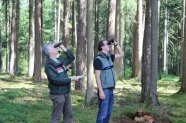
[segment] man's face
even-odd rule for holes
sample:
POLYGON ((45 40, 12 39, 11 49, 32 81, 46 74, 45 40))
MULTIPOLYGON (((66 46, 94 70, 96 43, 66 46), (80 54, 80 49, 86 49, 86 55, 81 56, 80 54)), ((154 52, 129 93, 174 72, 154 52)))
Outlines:
POLYGON ((107 41, 103 41, 102 51, 104 51, 108 52, 109 50, 109 45, 107 44, 108 42, 107 41))
POLYGON ((58 51, 56 47, 55 49, 52 43, 50 46, 49 44, 49 54, 57 55, 58 53, 58 51))

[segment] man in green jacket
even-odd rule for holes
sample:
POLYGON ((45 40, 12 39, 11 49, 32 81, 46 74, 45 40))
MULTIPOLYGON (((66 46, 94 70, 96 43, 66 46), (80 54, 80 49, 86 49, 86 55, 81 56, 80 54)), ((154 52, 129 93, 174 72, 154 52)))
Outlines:
POLYGON ((48 58, 45 65, 45 72, 47 76, 49 82, 48 86, 50 91, 50 96, 53 103, 53 109, 51 117, 50 123, 59 123, 60 121, 61 114, 63 111, 63 123, 71 123, 73 122, 72 117, 72 111, 71 100, 70 93, 69 95, 71 85, 71 81, 78 81, 83 76, 78 76, 68 77, 66 67, 67 66, 73 62, 75 58, 73 54, 67 49, 62 45, 59 45, 59 47, 55 47, 54 44, 48 43, 43 46, 43 51, 44 53, 48 58), (61 48, 64 52, 66 56, 65 58, 58 58, 58 48, 61 48))

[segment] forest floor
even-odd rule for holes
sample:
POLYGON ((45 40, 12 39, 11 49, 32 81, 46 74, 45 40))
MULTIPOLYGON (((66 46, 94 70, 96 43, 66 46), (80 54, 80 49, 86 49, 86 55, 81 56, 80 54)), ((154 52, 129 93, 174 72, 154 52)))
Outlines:
MULTIPOLYGON (((114 108, 111 120, 111 123, 136 123, 133 121, 133 117, 136 111, 140 108, 149 113, 154 117, 156 123, 186 123, 186 107, 185 109, 186 101, 186 94, 180 95, 176 94, 180 87, 181 82, 178 82, 179 78, 171 76, 165 76, 160 80, 158 82, 158 99, 161 106, 153 107, 149 107, 146 105, 139 102, 140 98, 140 83, 135 80, 137 79, 129 79, 121 81, 117 81, 117 85, 115 91, 115 101, 114 108)), ((33 83, 28 77, 24 76, 10 77, 11 76, 1 74, 0 77, 0 123, 48 123, 49 121, 52 108, 52 104, 49 98, 48 90, 47 85, 47 80, 45 79, 40 83, 33 83)), ((72 85, 71 97, 72 97, 74 123, 95 123, 96 121, 97 109, 98 111, 96 93, 93 99, 91 107, 84 104, 84 100, 85 94, 74 90, 74 85, 72 85)))

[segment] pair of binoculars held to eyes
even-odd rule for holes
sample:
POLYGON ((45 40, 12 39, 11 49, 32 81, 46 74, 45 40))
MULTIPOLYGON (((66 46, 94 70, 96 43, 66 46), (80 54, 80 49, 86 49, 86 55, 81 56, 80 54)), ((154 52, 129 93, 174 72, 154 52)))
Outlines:
POLYGON ((54 44, 54 48, 55 48, 59 47, 62 43, 63 42, 59 42, 59 43, 54 44))
POLYGON ((107 41, 107 44, 110 45, 114 44, 114 39, 111 39, 107 41))

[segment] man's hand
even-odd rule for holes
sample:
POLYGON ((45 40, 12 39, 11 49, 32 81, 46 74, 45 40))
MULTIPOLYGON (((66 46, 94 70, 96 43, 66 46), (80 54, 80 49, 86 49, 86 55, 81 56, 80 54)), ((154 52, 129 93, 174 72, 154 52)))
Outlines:
POLYGON ((114 46, 117 46, 118 44, 118 43, 115 39, 114 41, 114 46))
POLYGON ((100 99, 103 99, 101 100, 105 99, 105 95, 102 89, 100 92, 99 90, 99 95, 100 99))
POLYGON ((61 44, 60 47, 65 53, 67 50, 64 46, 65 45, 61 44))
POLYGON ((70 77, 72 81, 77 81, 81 78, 83 78, 83 76, 72 76, 74 77, 70 77))

